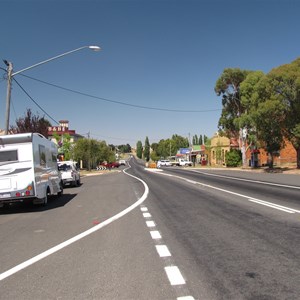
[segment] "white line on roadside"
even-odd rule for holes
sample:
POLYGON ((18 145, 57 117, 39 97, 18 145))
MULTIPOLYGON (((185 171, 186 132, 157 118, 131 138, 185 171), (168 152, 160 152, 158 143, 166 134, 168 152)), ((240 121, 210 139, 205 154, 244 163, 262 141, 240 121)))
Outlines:
POLYGON ((141 211, 143 212, 147 212, 148 210, 148 208, 146 207, 141 207, 141 211))
POLYGON ((171 254, 167 246, 165 245, 156 245, 156 249, 160 257, 170 257, 171 255, 171 254))
POLYGON ((95 232, 109 224, 117 220, 125 215, 143 203, 147 198, 149 193, 149 189, 146 183, 141 179, 126 172, 127 168, 123 170, 125 174, 138 180, 143 184, 145 189, 144 193, 140 199, 130 206, 125 209, 114 216, 95 226, 71 238, 66 241, 59 244, 24 262, 0 274, 0 281, 35 263, 60 250, 81 239, 95 232))
MULTIPOLYGON (((283 206, 273 203, 258 199, 245 195, 227 190, 210 185, 199 182, 196 182, 196 184, 216 190, 220 191, 237 196, 244 198, 245 198, 249 201, 254 202, 259 204, 268 206, 272 208, 276 209, 290 213, 300 213, 300 211, 295 209, 283 206)), ((183 180, 190 183, 191 180, 185 178, 177 175, 171 175, 171 176, 175 178, 183 180)), ((160 175, 166 175, 165 173, 160 173, 160 175)), ((168 176, 170 176, 170 175, 169 173, 168 176)))
POLYGON ((195 300, 194 297, 190 296, 185 296, 181 297, 177 297, 177 300, 195 300))
POLYGON ((186 283, 178 267, 176 266, 168 266, 170 267, 165 267, 165 269, 166 273, 171 285, 182 285, 186 283))
POLYGON ((235 177, 223 175, 217 174, 208 173, 195 170, 190 170, 193 172, 210 176, 217 177, 232 179, 239 181, 251 182, 266 185, 277 186, 281 187, 285 187, 295 189, 299 189, 300 191, 300 187, 287 185, 275 183, 273 183, 261 181, 249 179, 235 177))
POLYGON ((249 200, 249 201, 257 203, 270 207, 274 208, 290 213, 300 213, 300 211, 293 209, 289 208, 279 205, 265 201, 257 199, 251 198, 247 200, 249 200))

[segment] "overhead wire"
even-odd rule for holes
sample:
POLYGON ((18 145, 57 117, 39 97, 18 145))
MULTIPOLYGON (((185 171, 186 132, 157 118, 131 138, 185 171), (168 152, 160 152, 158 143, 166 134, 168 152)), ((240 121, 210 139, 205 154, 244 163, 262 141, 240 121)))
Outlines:
POLYGON ((162 108, 145 106, 133 104, 128 103, 110 99, 105 98, 93 95, 67 88, 52 83, 46 82, 42 80, 34 78, 30 76, 22 74, 18 74, 25 77, 36 81, 50 86, 77 94, 91 98, 92 98, 116 104, 132 107, 143 109, 153 110, 160 111, 187 113, 201 113, 208 112, 219 111, 222 109, 218 109, 198 110, 186 110, 174 109, 162 108))
POLYGON ((49 118, 57 124, 58 124, 60 123, 53 118, 38 104, 29 94, 19 83, 14 77, 13 79, 21 89, 31 100, 32 101, 46 114, 49 118))

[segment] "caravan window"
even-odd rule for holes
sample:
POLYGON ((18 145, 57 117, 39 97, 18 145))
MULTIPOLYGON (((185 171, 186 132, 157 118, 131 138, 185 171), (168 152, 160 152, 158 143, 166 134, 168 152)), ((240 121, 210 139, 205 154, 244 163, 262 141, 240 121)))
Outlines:
POLYGON ((0 154, 0 162, 14 161, 18 161, 18 151, 16 150, 12 150, 8 151, 1 151, 0 154))
POLYGON ((41 166, 45 166, 46 164, 46 151, 45 146, 41 145, 39 145, 39 150, 40 164, 41 166))

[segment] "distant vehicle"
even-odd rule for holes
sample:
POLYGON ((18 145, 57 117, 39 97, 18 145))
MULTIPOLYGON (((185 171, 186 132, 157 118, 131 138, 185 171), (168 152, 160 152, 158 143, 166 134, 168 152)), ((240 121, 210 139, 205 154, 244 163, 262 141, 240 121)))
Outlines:
POLYGON ((61 173, 61 175, 64 187, 65 186, 70 185, 74 187, 79 186, 80 186, 81 181, 80 176, 80 170, 78 167, 76 162, 72 161, 61 161, 59 162, 58 163, 58 168, 61 173))
POLYGON ((168 160, 162 160, 158 161, 158 164, 161 166, 171 166, 172 165, 170 161, 168 160))
POLYGON ((101 163, 96 169, 99 170, 104 170, 116 168, 119 168, 120 165, 119 162, 113 162, 111 163, 105 162, 101 163))
POLYGON ((184 159, 178 159, 179 166, 192 166, 192 162, 184 159))
POLYGON ((10 203, 30 201, 34 204, 38 204, 47 205, 48 200, 48 196, 53 195, 59 196, 63 194, 63 184, 60 173, 57 166, 57 147, 55 143, 47 139, 42 135, 38 133, 23 133, 0 136, 0 207, 10 203))
POLYGON ((120 166, 123 165, 125 166, 126 164, 126 160, 119 160, 119 164, 120 166))

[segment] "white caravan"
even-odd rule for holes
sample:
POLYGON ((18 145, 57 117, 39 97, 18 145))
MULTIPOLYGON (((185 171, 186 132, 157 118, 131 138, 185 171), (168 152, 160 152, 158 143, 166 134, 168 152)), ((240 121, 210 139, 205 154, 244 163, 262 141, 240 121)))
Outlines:
POLYGON ((57 147, 54 142, 47 139, 42 135, 37 133, 23 133, 17 134, 0 136, 0 207, 7 203, 30 201, 34 204, 47 204, 48 196, 53 195, 60 196, 63 192, 63 186, 60 174, 58 170, 57 161, 57 147))

